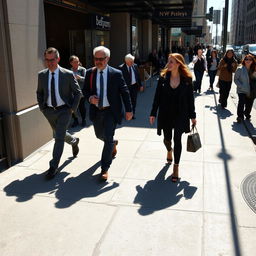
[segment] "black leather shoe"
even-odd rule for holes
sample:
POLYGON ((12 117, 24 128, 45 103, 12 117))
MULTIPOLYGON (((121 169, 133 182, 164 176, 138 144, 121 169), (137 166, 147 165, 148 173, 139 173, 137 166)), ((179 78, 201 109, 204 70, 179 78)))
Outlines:
POLYGON ((46 179, 48 180, 53 179, 58 172, 59 172, 58 169, 56 169, 52 167, 50 167, 47 171, 46 175, 45 176, 46 179))
POLYGON ((79 151, 78 142, 79 144, 79 138, 76 138, 76 142, 72 145, 72 149, 73 157, 76 157, 78 155, 79 151))

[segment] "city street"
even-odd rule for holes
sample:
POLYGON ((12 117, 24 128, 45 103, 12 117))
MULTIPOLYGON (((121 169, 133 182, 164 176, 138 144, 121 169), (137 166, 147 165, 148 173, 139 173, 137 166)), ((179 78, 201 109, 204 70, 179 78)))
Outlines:
POLYGON ((256 182, 256 149, 248 133, 248 129, 252 136, 256 136, 256 108, 252 109, 252 122, 246 121, 245 125, 236 123, 236 111, 237 97, 233 83, 227 109, 223 110, 218 106, 218 90, 215 86, 215 92, 207 91, 209 84, 209 77, 205 76, 203 82, 202 93, 195 95, 197 118, 197 128, 201 138, 202 148, 194 154, 186 151, 187 134, 183 134, 183 148, 180 164, 180 180, 177 184, 171 182, 172 165, 166 165, 166 151, 161 137, 156 134, 156 126, 149 125, 149 115, 157 81, 154 79, 153 86, 147 86, 144 92, 139 94, 136 120, 126 121, 116 131, 115 138, 119 140, 117 148, 118 151, 109 171, 110 177, 107 183, 99 183, 98 178, 100 171, 100 159, 103 143, 96 139, 91 123, 85 128, 75 128, 71 129, 80 139, 80 151, 77 158, 73 159, 71 147, 66 144, 61 161, 61 171, 52 181, 46 181, 44 177, 52 153, 53 141, 43 146, 23 161, 0 174, 0 199, 1 203, 0 214, 0 256, 153 256, 157 255, 166 256, 248 256, 255 255, 256 247, 256 216, 245 200, 245 191, 251 191, 256 184, 243 182, 247 176, 254 172, 254 182, 256 182))

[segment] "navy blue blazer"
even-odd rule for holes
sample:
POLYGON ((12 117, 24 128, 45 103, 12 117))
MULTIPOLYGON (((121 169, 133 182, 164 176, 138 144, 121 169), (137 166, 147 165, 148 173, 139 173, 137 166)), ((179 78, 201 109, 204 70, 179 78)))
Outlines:
MULTIPOLYGON (((132 112, 132 106, 129 91, 127 85, 126 85, 121 71, 110 66, 108 66, 107 96, 108 101, 110 105, 110 108, 116 122, 120 124, 122 120, 124 114, 122 105, 124 104, 125 110, 127 112, 132 112)), ((83 92, 88 102, 91 95, 97 95, 96 81, 97 77, 97 68, 91 68, 87 70, 85 78, 83 92)), ((95 120, 97 108, 94 104, 90 104, 89 115, 91 121, 95 120)))
MULTIPOLYGON (((128 85, 132 84, 131 83, 131 79, 129 71, 126 64, 124 63, 118 67, 122 72, 126 83, 128 85)), ((140 77, 138 68, 137 64, 133 64, 131 68, 133 69, 135 76, 136 82, 138 86, 139 87, 143 86, 142 85, 140 77)))

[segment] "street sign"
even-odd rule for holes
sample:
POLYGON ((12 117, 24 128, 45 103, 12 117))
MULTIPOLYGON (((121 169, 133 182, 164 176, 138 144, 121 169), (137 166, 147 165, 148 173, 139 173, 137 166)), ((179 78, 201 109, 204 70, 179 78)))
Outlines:
POLYGON ((221 10, 213 10, 213 24, 220 24, 221 10))

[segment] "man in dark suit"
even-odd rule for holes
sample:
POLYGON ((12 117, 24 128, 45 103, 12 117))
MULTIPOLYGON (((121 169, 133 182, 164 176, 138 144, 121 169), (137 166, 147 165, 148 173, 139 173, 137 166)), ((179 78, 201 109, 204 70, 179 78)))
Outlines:
POLYGON ((71 119, 72 113, 76 111, 82 94, 79 85, 72 72, 59 66, 60 57, 57 49, 51 47, 46 50, 44 54, 44 58, 47 68, 39 72, 38 77, 37 98, 40 109, 50 124, 52 128, 55 141, 52 158, 49 164, 50 166, 46 174, 46 179, 52 179, 58 172, 58 167, 61 156, 63 152, 64 145, 64 141, 72 146, 73 156, 76 157, 79 151, 78 145, 79 139, 74 137, 70 134, 67 131, 68 126, 71 119))
POLYGON ((128 53, 125 57, 125 63, 124 63, 118 67, 122 71, 124 78, 129 90, 132 104, 133 112, 133 119, 135 119, 135 111, 136 107, 137 95, 138 90, 143 91, 143 87, 141 81, 137 64, 134 63, 134 61, 135 57, 133 55, 129 54, 128 53))
POLYGON ((122 101, 126 112, 125 116, 128 121, 132 118, 132 107, 129 92, 122 75, 122 72, 108 65, 108 63, 110 56, 110 50, 103 46, 99 46, 94 48, 93 52, 95 67, 87 70, 84 84, 83 93, 90 103, 90 107, 89 111, 90 119, 93 123, 96 136, 100 140, 104 141, 104 145, 101 158, 101 180, 106 181, 108 178, 108 170, 112 162, 112 158, 117 154, 116 148, 117 142, 113 139, 117 123, 120 125, 123 115, 122 101))

